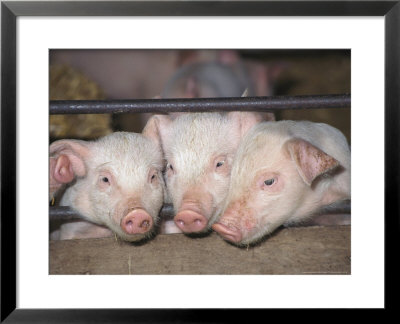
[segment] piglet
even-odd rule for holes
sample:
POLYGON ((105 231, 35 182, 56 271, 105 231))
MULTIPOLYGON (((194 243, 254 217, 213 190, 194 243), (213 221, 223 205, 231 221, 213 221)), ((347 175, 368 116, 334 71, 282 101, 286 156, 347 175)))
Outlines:
POLYGON ((185 233, 205 232, 209 229, 222 209, 224 201, 229 187, 230 173, 234 155, 241 139, 253 126, 261 121, 261 114, 249 112, 239 112, 221 113, 213 112, 211 113, 185 113, 172 116, 166 115, 156 115, 151 118, 142 133, 148 136, 157 137, 164 153, 167 162, 165 177, 168 199, 173 205, 175 214, 174 221, 178 228, 185 233))
POLYGON ((239 245, 247 245, 255 242, 281 225, 289 225, 305 221, 317 213, 322 208, 350 198, 350 150, 345 137, 340 131, 326 124, 301 121, 279 121, 262 123, 254 127, 243 140, 238 149, 232 169, 230 187, 222 215, 212 227, 217 232, 225 239, 239 245))
POLYGON ((60 206, 69 206, 79 213, 87 222, 70 223, 62 226, 59 235, 59 239, 107 236, 111 234, 110 230, 124 240, 134 241, 151 235, 158 218, 158 214, 162 206, 164 197, 164 185, 162 176, 163 158, 160 148, 154 141, 140 134, 121 132, 117 132, 94 141, 71 140, 71 139, 55 141, 50 146, 50 196, 61 195, 60 206))

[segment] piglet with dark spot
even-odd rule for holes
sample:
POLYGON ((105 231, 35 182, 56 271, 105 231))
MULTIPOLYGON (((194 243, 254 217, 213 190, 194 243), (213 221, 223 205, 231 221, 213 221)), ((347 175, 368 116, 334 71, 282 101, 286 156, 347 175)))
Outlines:
POLYGON ((230 187, 223 212, 212 228, 225 239, 239 245, 245 245, 257 242, 262 237, 272 232, 280 226, 301 223, 310 219, 326 206, 350 199, 350 150, 346 139, 340 131, 326 124, 301 121, 264 122, 254 127, 245 137, 239 147, 232 167, 230 187))

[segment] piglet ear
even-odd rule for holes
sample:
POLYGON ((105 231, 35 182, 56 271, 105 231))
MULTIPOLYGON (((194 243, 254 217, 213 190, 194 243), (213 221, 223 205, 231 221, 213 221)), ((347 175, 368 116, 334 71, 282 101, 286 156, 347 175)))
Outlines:
POLYGON ((288 151, 293 161, 295 162, 297 170, 302 178, 306 184, 311 185, 315 178, 321 175, 330 171, 339 166, 339 162, 335 159, 310 143, 304 140, 300 139, 291 139, 285 143, 286 148, 288 151))
POLYGON ((52 196, 62 185, 73 181, 75 177, 82 177, 86 175, 87 169, 86 171, 85 160, 90 156, 90 144, 87 142, 75 140, 62 140, 53 142, 50 146, 50 192, 52 196))
POLYGON ((71 161, 67 155, 62 154, 57 157, 58 158, 50 157, 50 176, 51 182, 62 183, 68 183, 72 181, 75 177, 74 171, 73 170, 71 161))
POLYGON ((254 126, 259 123, 263 120, 261 114, 257 112, 237 111, 233 111, 228 113, 227 114, 228 119, 237 127, 233 127, 237 130, 239 136, 237 137, 241 138, 254 126))
POLYGON ((162 148, 164 152, 163 143, 168 135, 166 134, 169 132, 170 126, 173 120, 173 118, 167 115, 154 115, 149 119, 142 132, 142 135, 148 138, 158 145, 158 146, 162 148))

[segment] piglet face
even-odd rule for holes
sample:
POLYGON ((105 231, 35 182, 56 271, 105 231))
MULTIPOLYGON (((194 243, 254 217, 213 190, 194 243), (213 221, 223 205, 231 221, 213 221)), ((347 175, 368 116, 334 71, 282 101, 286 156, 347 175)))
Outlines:
POLYGON ((169 198, 173 204, 175 211, 175 223, 184 233, 203 232, 208 230, 222 209, 229 188, 230 174, 234 154, 243 135, 262 118, 256 113, 238 112, 232 112, 227 114, 213 113, 195 113, 181 114, 174 119, 167 116, 154 116, 147 124, 143 133, 158 138, 167 162, 166 171, 166 183, 169 198))
MULTIPOLYGON (((321 196, 315 188, 319 179, 338 166, 338 161, 306 141, 301 139, 284 136, 283 132, 258 132, 246 137, 239 149, 231 173, 231 182, 226 204, 223 212, 217 223, 211 227, 227 240, 242 245, 253 243, 282 225, 308 216, 321 205, 321 196)), ((320 182, 320 187, 327 187, 326 183, 320 182)))
POLYGON ((239 245, 245 245, 256 241, 267 233, 270 233, 283 223, 286 218, 293 213, 293 210, 297 208, 298 194, 299 190, 305 186, 288 158, 278 152, 275 153, 269 152, 266 159, 261 161, 258 157, 260 151, 253 155, 247 155, 242 161, 242 166, 253 166, 255 170, 248 169, 247 172, 238 172, 237 166, 232 172, 232 179, 226 205, 222 214, 217 223, 211 227, 225 239, 239 245))
MULTIPOLYGON (((163 204, 164 192, 164 186, 162 176, 162 156, 160 148, 149 139, 139 134, 121 132, 112 134, 88 145, 84 141, 73 145, 83 145, 85 154, 69 145, 70 150, 74 155, 74 159, 69 159, 70 163, 58 172, 53 172, 56 176, 54 182, 58 179, 67 179, 67 176, 60 177, 61 174, 73 175, 75 181, 70 183, 60 203, 76 209, 86 220, 108 227, 124 240, 135 241, 151 234, 157 221, 159 212, 163 204), (77 160, 80 167, 75 170, 85 170, 78 174, 72 171, 77 160)), ((56 159, 52 164, 57 166, 60 157, 67 158, 69 153, 64 150, 56 153, 52 159, 56 159)), ((66 139, 65 144, 71 144, 66 139)))
POLYGON ((145 173, 139 177, 135 174, 135 181, 126 181, 131 174, 129 166, 124 170, 119 170, 108 164, 96 170, 88 177, 94 181, 91 184, 91 188, 88 192, 88 203, 80 202, 76 201, 88 214, 96 217, 97 221, 109 227, 121 238, 128 241, 135 241, 151 234, 157 221, 157 216, 163 202, 163 198, 161 170, 152 167, 147 170, 140 171, 145 173))
POLYGON ((192 169, 189 176, 186 169, 190 163, 191 157, 184 157, 176 160, 177 163, 168 161, 167 167, 166 180, 168 188, 170 188, 170 196, 177 211, 174 219, 177 226, 184 232, 201 232, 207 230, 213 221, 213 218, 221 208, 229 188, 229 180, 233 154, 220 154, 217 152, 207 159, 205 159, 201 165, 196 161, 197 169, 192 169))

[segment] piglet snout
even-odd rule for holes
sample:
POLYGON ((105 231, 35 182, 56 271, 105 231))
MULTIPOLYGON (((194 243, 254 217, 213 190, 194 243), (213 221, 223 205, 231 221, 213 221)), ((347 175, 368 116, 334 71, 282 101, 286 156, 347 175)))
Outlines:
POLYGON ((194 211, 188 210, 183 210, 178 213, 174 218, 175 223, 183 232, 187 233, 198 232, 204 230, 207 225, 207 219, 202 215, 194 211))
POLYGON ((132 211, 122 218, 121 223, 121 227, 124 232, 128 234, 143 234, 147 232, 151 229, 153 225, 153 221, 151 216, 145 211, 140 209, 132 211))
POLYGON ((240 242, 242 239, 242 235, 241 231, 237 228, 232 226, 229 227, 221 223, 216 223, 212 225, 212 229, 218 233, 220 235, 226 240, 236 243, 240 242))

